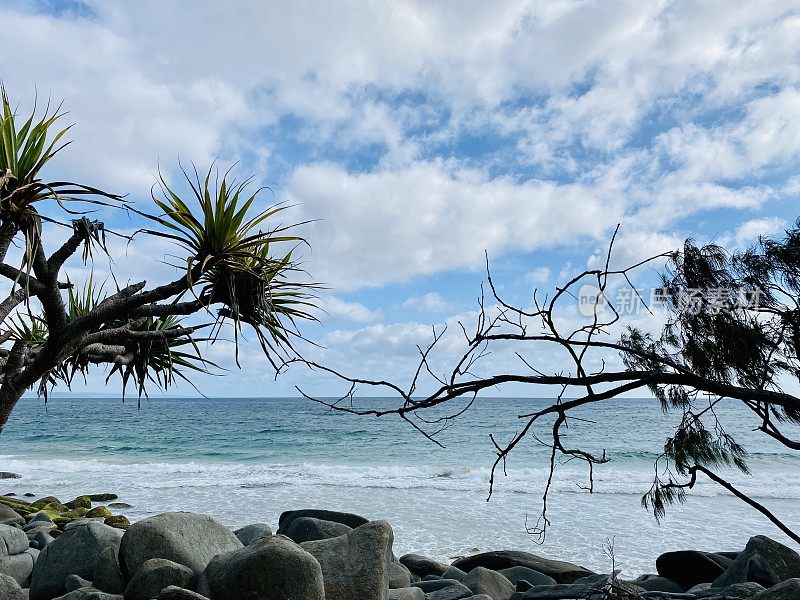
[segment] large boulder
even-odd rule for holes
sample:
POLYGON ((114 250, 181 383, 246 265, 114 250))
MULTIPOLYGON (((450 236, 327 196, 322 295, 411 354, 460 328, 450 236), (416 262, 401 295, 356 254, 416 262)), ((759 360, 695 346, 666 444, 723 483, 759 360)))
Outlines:
POLYGON ((319 519, 312 517, 300 517, 294 519, 287 528, 285 535, 297 543, 327 539, 346 534, 354 528, 341 523, 319 519))
POLYGON ((393 531, 391 527, 386 521, 374 521, 360 526, 339 537, 302 543, 301 547, 316 558, 322 569, 325 587, 325 600, 384 600, 388 599, 389 579, 388 565, 392 558, 393 531))
POLYGON ((288 529, 294 520, 303 517, 310 517, 322 520, 340 523, 352 528, 358 527, 369 522, 366 518, 355 514, 319 509, 300 509, 302 510, 287 511, 283 512, 279 518, 279 527, 277 533, 286 535, 288 529))
POLYGON ((782 582, 754 596, 752 600, 797 600, 800 596, 800 579, 796 578, 792 578, 782 582))
POLYGON ((326 600, 322 569, 315 558, 286 536, 263 536, 248 546, 217 556, 211 560, 200 578, 197 592, 213 600, 230 600, 236 598, 250 598, 260 600, 283 600, 287 599, 308 600, 326 600))
POLYGON ((99 556, 107 547, 115 551, 119 548, 122 535, 121 531, 96 522, 91 522, 84 525, 67 530, 41 551, 34 567, 31 579, 30 600, 48 600, 65 593, 64 583, 67 575, 74 574, 88 580, 93 578, 95 564, 99 556))
POLYGON ((656 567, 658 574, 677 583, 682 587, 687 590, 698 584, 712 582, 720 576, 731 564, 734 560, 718 553, 703 552, 692 550, 666 552, 657 558, 656 567))
POLYGON ((673 593, 682 593, 686 590, 676 582, 659 575, 645 574, 630 582, 648 591, 655 591, 673 593))
POLYGON ((123 600, 123 595, 110 594, 100 591, 93 587, 88 587, 75 590, 53 600, 123 600))
POLYGON ((8 575, 0 574, 0 597, 4 600, 28 600, 28 595, 24 592, 15 579, 8 575))
POLYGON ((168 586, 159 593, 157 600, 209 600, 207 597, 193 591, 175 586, 168 586))
POLYGON ((388 600, 426 600, 426 594, 418 588, 414 587, 408 588, 389 589, 388 600))
POLYGON ((111 547, 103 549, 95 563, 92 581, 95 587, 107 593, 122 594, 126 586, 120 569, 118 564, 117 551, 111 547))
POLYGON ((713 581, 712 587, 716 588, 729 586, 736 583, 753 582, 769 587, 788 579, 800 577, 800 554, 780 543, 765 536, 755 536, 750 539, 745 548, 730 565, 725 572, 713 581))
POLYGON ((586 568, 568 562, 549 559, 521 551, 492 551, 473 555, 459 559, 453 562, 453 566, 467 572, 479 566, 493 570, 499 570, 517 566, 524 566, 549 576, 559 583, 571 583, 577 579, 595 574, 586 568))
POLYGON ((720 597, 727 598, 751 598, 762 592, 765 588, 759 584, 754 582, 748 582, 735 584, 721 588, 716 588, 710 587, 704 590, 699 590, 693 593, 699 599, 703 599, 707 598, 711 599, 720 597))
POLYGON ((426 600, 459 600, 472 597, 473 595, 471 590, 459 582, 451 583, 453 584, 428 593, 426 593, 426 600))
POLYGON ((451 566, 417 554, 410 553, 400 557, 399 561, 408 568, 410 572, 417 575, 422 578, 431 575, 442 576, 445 571, 451 566))
POLYGON ((3 504, 0 504, 0 524, 12 526, 20 525, 20 526, 25 524, 25 519, 13 509, 3 504))
POLYGON ((136 574, 147 559, 164 558, 188 567, 196 573, 201 573, 212 558, 219 554, 239 549, 243 546, 232 531, 208 515, 186 512, 172 512, 159 514, 134 523, 125 532, 119 552, 119 561, 122 574, 129 578, 136 574))
POLYGON ((557 583, 556 580, 549 576, 527 567, 521 566, 516 566, 498 570, 503 575, 516 586, 519 581, 527 581, 531 586, 546 585, 553 585, 557 583))
POLYGON ((395 589, 406 588, 410 586, 411 582, 411 574, 407 567, 401 563, 396 561, 390 561, 387 567, 389 580, 389 589, 395 589))
POLYGON ((483 567, 477 567, 469 571, 463 583, 466 586, 475 594, 485 594, 489 596, 494 600, 508 600, 515 593, 515 585, 510 582, 505 576, 496 571, 487 569, 483 567))
POLYGON ((125 600, 150 600, 155 597, 165 588, 171 586, 188 587, 193 575, 193 571, 185 566, 166 559, 157 558, 147 560, 129 582, 124 593, 125 600))
POLYGON ((11 556, 25 552, 29 546, 29 541, 25 532, 18 528, 8 525, 0 525, 0 557, 6 556, 11 556))
POLYGON ((241 543, 246 546, 257 540, 263 536, 268 536, 272 535, 272 531, 268 524, 260 523, 254 523, 237 529, 234 533, 241 543))

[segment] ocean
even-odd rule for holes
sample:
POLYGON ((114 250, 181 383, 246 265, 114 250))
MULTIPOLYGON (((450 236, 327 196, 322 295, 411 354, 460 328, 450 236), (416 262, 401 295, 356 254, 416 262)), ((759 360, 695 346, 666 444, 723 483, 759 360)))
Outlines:
MULTIPOLYGON (((761 515, 710 482, 700 481, 682 506, 672 507, 660 524, 639 503, 652 482, 654 464, 676 414, 663 415, 653 399, 620 399, 583 410, 565 433, 564 443, 598 452, 605 449, 611 461, 594 469, 594 494, 586 492, 586 465, 559 460, 547 513, 552 523, 542 545, 524 527, 537 521, 547 474, 549 450, 531 437, 509 457, 505 476, 500 472, 492 499, 487 503, 489 471, 494 458, 489 433, 504 441, 521 425, 516 416, 545 405, 546 399, 483 398, 439 436, 445 447, 437 447, 397 418, 353 417, 298 398, 232 399, 155 399, 123 403, 118 399, 58 397, 45 406, 41 399, 22 399, 0 441, 0 470, 19 473, 22 479, 0 480, 0 493, 55 495, 65 501, 83 493, 115 492, 134 508, 120 511, 133 520, 163 511, 186 510, 210 514, 232 527, 262 521, 276 528, 281 511, 304 508, 324 508, 358 513, 370 519, 386 519, 394 527, 396 555, 413 551, 443 560, 481 550, 519 549, 609 572, 612 564, 604 549, 613 540, 615 564, 627 575, 654 572, 657 555, 676 549, 739 550, 752 535, 763 534, 794 545, 761 515)), ((767 506, 789 525, 800 529, 800 456, 752 431, 757 422, 732 402, 715 411, 729 432, 749 450, 752 475, 725 471, 735 485, 767 506)))

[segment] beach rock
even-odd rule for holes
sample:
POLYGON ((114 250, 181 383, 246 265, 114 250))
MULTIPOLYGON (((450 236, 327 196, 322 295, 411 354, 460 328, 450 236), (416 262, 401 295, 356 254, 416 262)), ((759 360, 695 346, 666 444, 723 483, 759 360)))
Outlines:
POLYGON ((426 600, 459 600, 471 597, 473 594, 471 590, 459 582, 456 582, 451 585, 439 589, 426 594, 426 600))
POLYGON ((426 600, 426 594, 418 588, 414 587, 405 588, 390 589, 388 593, 388 600, 426 600))
POLYGON ((322 520, 340 523, 352 528, 356 528, 361 525, 365 524, 370 521, 364 517, 350 513, 346 513, 319 509, 303 509, 292 511, 286 511, 282 513, 279 519, 279 527, 277 533, 286 535, 287 530, 294 520, 303 517, 310 517, 322 520))
POLYGON ((83 495, 85 496, 80 496, 71 501, 64 504, 71 509, 76 509, 80 508, 91 509, 92 505, 92 502, 89 496, 83 495))
POLYGON ((99 523, 92 522, 65 532, 44 548, 36 561, 31 578, 30 600, 47 600, 65 592, 64 581, 68 575, 75 574, 88 580, 94 576, 94 564, 105 548, 111 548, 115 551, 119 548, 122 532, 99 523))
POLYGON ((12 508, 3 504, 0 504, 0 524, 9 526, 24 525, 26 520, 12 508))
POLYGON ((411 587, 416 587, 422 590, 426 593, 432 592, 441 589, 460 583, 458 580, 452 579, 437 578, 413 583, 411 587))
POLYGON ((464 600, 493 600, 489 595, 485 594, 479 594, 477 595, 471 596, 464 600))
POLYGON ((740 583, 720 588, 709 587, 703 590, 699 590, 694 593, 697 599, 709 598, 727 597, 734 598, 751 598, 762 592, 765 588, 759 584, 754 582, 747 582, 745 583, 740 583))
POLYGON ((700 583, 713 582, 730 566, 733 560, 720 554, 690 550, 665 552, 656 559, 656 567, 658 574, 674 581, 687 590, 700 583))
POLYGON ((543 558, 523 551, 493 551, 473 555, 459 559, 453 562, 453 566, 467 572, 478 566, 493 570, 499 570, 516 566, 524 566, 549 576, 559 583, 571 583, 580 578, 595 574, 586 568, 567 562, 543 558))
POLYGON ((494 600, 507 600, 512 596, 515 591, 515 585, 510 582, 505 576, 496 571, 490 570, 483 567, 476 567, 468 573, 466 578, 463 582, 464 585, 471 589, 474 594, 485 594, 489 596, 494 600))
POLYGON ((46 531, 37 531, 34 537, 30 542, 30 546, 37 549, 42 550, 56 539, 46 531))
POLYGON ((28 595, 23 590, 15 579, 8 575, 2 574, 0 572, 0 597, 4 600, 28 600, 28 595))
POLYGON ((328 539, 347 534, 353 528, 338 522, 324 520, 311 517, 299 517, 292 520, 291 524, 287 527, 285 535, 297 543, 328 539))
POLYGON ((77 589, 53 600, 124 600, 122 595, 108 594, 101 591, 93 587, 77 589))
POLYGON ((103 521, 106 525, 120 529, 126 530, 130 526, 130 522, 128 518, 123 515, 113 515, 106 517, 103 521))
POLYGON ((463 583, 464 579, 467 577, 467 573, 455 567, 450 566, 442 573, 441 577, 444 579, 453 579, 463 583))
POLYGON ((769 587, 787 579, 800 577, 800 554, 784 545, 765 536, 757 536, 750 538, 745 548, 730 565, 725 572, 713 581, 712 587, 721 588, 737 583, 743 583, 749 581, 759 583, 765 587, 769 587))
POLYGON ((102 493, 98 494, 88 494, 89 499, 93 502, 106 502, 113 501, 118 499, 118 495, 113 493, 102 493))
POLYGON ((558 582, 551 577, 533 569, 522 566, 515 566, 499 570, 498 572, 505 576, 512 584, 516 585, 520 580, 527 581, 531 586, 544 585, 554 585, 558 582))
POLYGON ((796 578, 792 578, 782 582, 752 597, 755 600, 797 600, 800 596, 800 579, 796 578))
POLYGON ((323 573, 326 600, 369 600, 386 599, 389 586, 388 564, 392 559, 393 532, 391 526, 385 521, 374 521, 360 526, 341 536, 324 540, 304 542, 300 546, 316 558, 320 565, 323 573))
POLYGON ((235 598, 250 598, 268 600, 298 599, 309 600, 326 600, 322 569, 315 558, 287 537, 277 535, 262 537, 248 546, 216 556, 209 562, 198 583, 197 592, 213 600, 229 600, 235 598))
POLYGON ((105 518, 113 516, 111 512, 107 507, 103 506, 99 506, 90 510, 83 515, 86 518, 95 518, 100 517, 105 518))
POLYGON ((215 555, 240 549, 243 545, 229 529, 211 517, 201 514, 185 512, 175 512, 156 515, 134 523, 125 531, 119 551, 119 562, 123 576, 130 577, 137 573, 147 559, 154 558, 164 558, 188 567, 196 573, 201 573, 215 555))
POLYGON ((686 590, 676 582, 672 580, 659 575, 649 574, 645 574, 630 582, 648 591, 657 591, 673 593, 681 593, 686 590))
POLYGON ((18 528, 7 525, 0 525, 0 557, 7 557, 25 552, 29 547, 29 541, 25 532, 18 528))
POLYGON ((130 504, 123 502, 113 502, 109 504, 108 503, 108 508, 115 509, 125 509, 134 508, 130 504))
POLYGON ((246 546, 263 536, 268 536, 272 535, 272 531, 269 525, 262 523, 257 523, 253 524, 247 525, 235 531, 234 533, 241 543, 246 546))
POLYGON ((8 556, 0 556, 0 573, 11 577, 21 586, 26 587, 34 568, 35 558, 33 553, 38 551, 28 548, 25 552, 8 556))
POLYGON ((122 594, 125 589, 125 583, 120 569, 118 563, 116 550, 111 547, 107 547, 101 552, 96 561, 94 566, 92 582, 95 587, 107 593, 122 594))
POLYGON ((156 600, 209 600, 207 597, 193 591, 175 586, 169 586, 160 592, 156 600))
POLYGON ((388 569, 389 587, 391 589, 397 589, 410 587, 411 581, 411 574, 407 567, 397 561, 389 561, 387 568, 388 569))
POLYGON ((21 476, 17 474, 10 472, 8 472, 0 471, 0 479, 17 479, 21 478, 21 476))
POLYGON ((410 553, 400 557, 399 561, 408 568, 410 572, 420 577, 424 577, 428 575, 432 575, 441 576, 451 566, 417 554, 410 553))
POLYGON ((193 576, 193 571, 185 566, 163 558, 154 558, 147 560, 129 582, 124 593, 125 600, 150 600, 155 597, 165 588, 170 586, 187 587, 193 576))
POLYGON ((85 579, 79 576, 74 574, 70 574, 65 578, 64 587, 67 592, 69 592, 88 587, 92 587, 92 582, 85 579))

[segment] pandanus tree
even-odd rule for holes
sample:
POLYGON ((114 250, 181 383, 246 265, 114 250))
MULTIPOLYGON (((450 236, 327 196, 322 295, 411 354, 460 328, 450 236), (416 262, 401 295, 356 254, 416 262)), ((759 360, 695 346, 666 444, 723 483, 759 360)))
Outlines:
POLYGON ((3 88, 0 128, 0 276, 7 280, 5 297, 0 302, 0 433, 22 395, 31 388, 45 397, 56 384, 71 386, 76 376, 84 377, 91 368, 105 368, 108 378, 120 377, 123 392, 132 383, 141 399, 151 384, 164 389, 212 365, 202 352, 200 342, 212 342, 231 331, 238 351, 239 332, 245 327, 253 332, 268 360, 276 367, 294 354, 296 342, 302 337, 297 327, 300 320, 312 319, 313 288, 301 274, 291 251, 304 240, 290 231, 293 226, 276 224, 287 205, 260 206, 259 190, 249 192, 250 180, 237 183, 228 172, 221 174, 212 166, 202 178, 196 170, 182 171, 188 183, 188 198, 182 198, 161 175, 153 189, 154 210, 143 210, 125 198, 88 185, 47 179, 44 171, 54 156, 70 143, 62 141, 69 128, 57 129, 62 113, 48 106, 40 117, 35 107, 27 119, 21 120, 3 88), (142 280, 110 289, 108 280, 98 285, 91 276, 83 283, 73 283, 63 274, 70 259, 91 263, 96 252, 106 252, 108 236, 119 235, 88 215, 94 209, 131 211, 147 224, 130 237, 127 243, 138 243, 142 236, 157 236, 177 246, 178 275, 174 280, 153 286, 142 280), (42 228, 67 228, 66 241, 50 249, 42 228))

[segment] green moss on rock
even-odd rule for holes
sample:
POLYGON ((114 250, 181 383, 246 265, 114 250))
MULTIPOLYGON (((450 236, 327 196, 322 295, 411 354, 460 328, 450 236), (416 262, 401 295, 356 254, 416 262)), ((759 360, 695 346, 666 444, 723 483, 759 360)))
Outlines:
POLYGON ((104 523, 109 526, 121 529, 126 529, 130 526, 130 522, 126 516, 122 515, 113 515, 105 518, 104 523))
POLYGON ((118 495, 113 493, 103 493, 99 494, 92 494, 88 495, 88 496, 92 502, 107 502, 119 499, 118 498, 118 495))
POLYGON ((94 508, 85 513, 84 517, 88 518, 103 517, 107 518, 112 516, 111 511, 107 507, 103 506, 98 507, 94 508))
POLYGON ((73 500, 68 502, 64 505, 71 509, 76 509, 80 508, 85 509, 91 509, 92 501, 88 495, 84 495, 78 497, 73 500))

